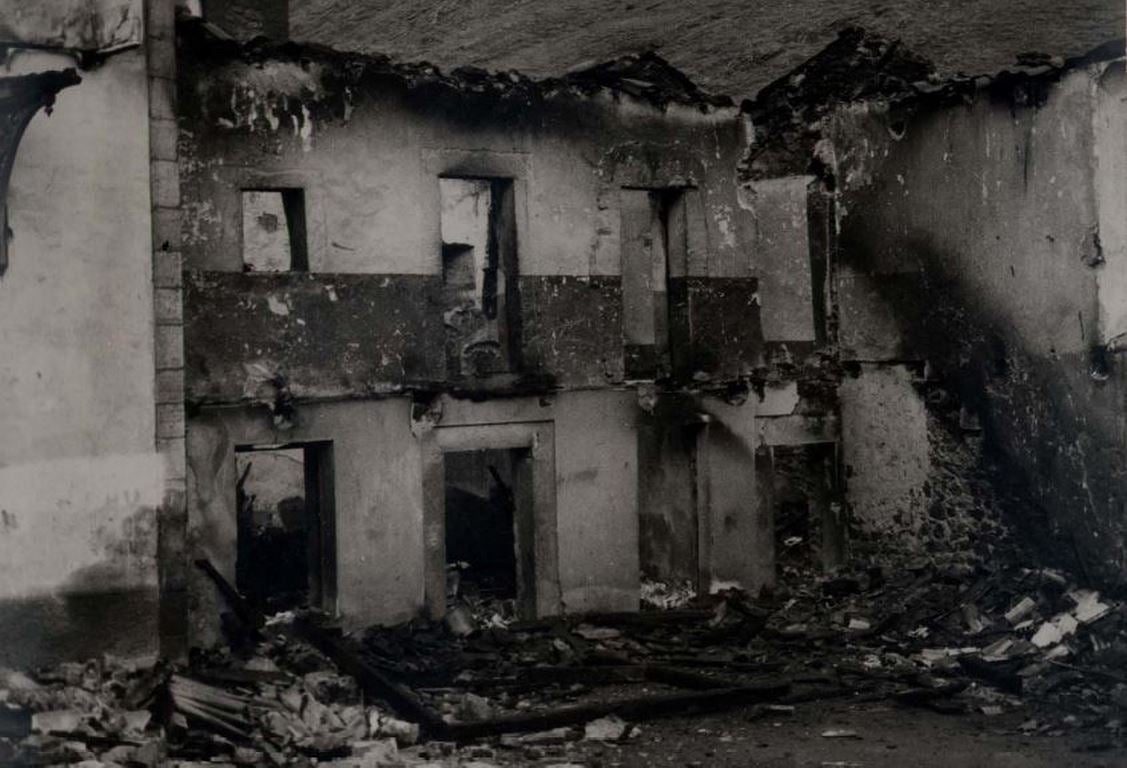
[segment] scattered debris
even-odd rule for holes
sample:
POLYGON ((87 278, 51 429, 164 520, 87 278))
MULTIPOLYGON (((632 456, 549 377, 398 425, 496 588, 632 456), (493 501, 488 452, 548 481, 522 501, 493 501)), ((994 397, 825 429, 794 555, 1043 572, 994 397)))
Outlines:
POLYGON ((821 736, 825 738, 846 739, 860 739, 862 738, 859 733, 853 730, 845 729, 829 729, 822 732, 821 736))
POLYGON ((640 600, 643 608, 664 609, 674 609, 686 607, 696 599, 697 593, 691 582, 687 581, 677 584, 672 584, 643 578, 640 585, 640 600))
POLYGON ((588 722, 584 730, 584 738, 589 740, 606 741, 618 741, 626 735, 630 727, 627 722, 616 716, 612 715, 588 722))
POLYGON ((1036 602, 1029 597, 1026 596, 1005 614, 1006 620, 1015 625, 1019 624, 1024 619, 1033 612, 1036 607, 1036 602))
MULTIPOLYGON (((1127 696, 1127 677, 1118 672, 1127 656, 1127 616, 1120 605, 1092 591, 1074 587, 1062 575, 1020 568, 954 569, 922 565, 894 575, 872 573, 790 578, 756 600, 737 590, 692 598, 675 609, 495 623, 491 611, 468 607, 459 619, 372 628, 348 637, 316 613, 298 612, 266 620, 228 585, 215 581, 245 631, 232 648, 198 653, 188 666, 169 670, 152 659, 140 662, 105 659, 26 672, 0 670, 0 737, 12 741, 15 759, 33 763, 98 760, 104 763, 156 765, 169 761, 215 761, 244 765, 318 763, 355 767, 392 764, 494 765, 498 748, 508 753, 502 763, 581 762, 581 750, 622 743, 639 733, 637 722, 683 712, 747 706, 748 719, 785 717, 807 701, 847 696, 948 713, 976 712, 991 717, 1023 710, 1030 713, 1018 730, 1034 734, 1093 727, 1102 738, 1118 733, 1127 696)), ((831 727, 820 733, 826 739, 862 739, 856 731, 831 727)))

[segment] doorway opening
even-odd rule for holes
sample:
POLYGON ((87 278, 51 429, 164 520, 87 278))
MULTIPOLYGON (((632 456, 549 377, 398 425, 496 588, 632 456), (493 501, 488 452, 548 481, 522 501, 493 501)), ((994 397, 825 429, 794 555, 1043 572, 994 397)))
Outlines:
POLYGON ((505 620, 535 615, 535 575, 533 523, 531 513, 529 448, 448 451, 444 456, 445 554, 447 574, 447 608, 464 602, 477 612, 505 620))
POLYGON ((237 537, 236 589, 268 613, 309 606, 331 611, 335 606, 335 556, 333 526, 332 447, 330 441, 262 446, 241 446, 236 448, 236 483, 237 537))
POLYGON ((843 564, 845 557, 845 533, 841 499, 836 446, 830 442, 789 446, 772 446, 757 459, 768 473, 766 480, 774 524, 776 569, 780 577, 807 572, 829 572, 843 564))

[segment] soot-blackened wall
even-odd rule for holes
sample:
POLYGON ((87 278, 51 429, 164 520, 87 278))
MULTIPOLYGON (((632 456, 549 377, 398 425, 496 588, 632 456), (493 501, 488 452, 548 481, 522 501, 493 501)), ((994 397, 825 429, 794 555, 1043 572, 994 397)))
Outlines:
MULTIPOLYGON (((997 467, 996 480, 1025 498, 1019 525, 1084 574, 1110 582, 1123 577, 1124 378, 1113 334, 1123 318, 1123 294, 1122 181, 1107 178, 1127 154, 1122 134, 1108 131, 1115 94, 1122 94, 1121 64, 1084 66, 1056 78, 998 83, 972 96, 967 104, 925 108, 912 113, 872 104, 838 109, 832 133, 840 182, 840 339, 843 358, 862 361, 855 384, 843 388, 846 457, 881 449, 866 432, 886 387, 873 378, 892 374, 880 364, 919 361, 918 383, 901 386, 898 402, 913 402, 919 436, 937 444, 946 438, 922 428, 924 397, 932 414, 944 417, 973 444, 981 431, 981 463, 997 467)), ((930 467, 926 451, 914 467, 903 505, 865 480, 882 461, 854 462, 851 497, 857 514, 870 518, 886 502, 919 522, 944 483, 930 467)), ((877 437, 892 450, 888 433, 877 437)))

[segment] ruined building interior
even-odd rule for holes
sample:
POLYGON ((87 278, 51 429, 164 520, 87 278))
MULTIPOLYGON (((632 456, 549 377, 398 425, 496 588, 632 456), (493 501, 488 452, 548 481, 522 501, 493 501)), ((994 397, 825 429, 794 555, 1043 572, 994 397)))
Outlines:
MULTIPOLYGON (((526 73, 473 57, 442 67, 354 42, 381 29, 326 0, 0 0, 0 426, 0 763, 30 764, 644 765, 663 737, 686 763, 748 765, 760 719, 795 718, 838 752, 760 753, 765 765, 900 765, 860 729, 878 701, 913 721, 949 711, 1009 724, 957 765, 1016 750, 1019 765, 1111 765, 1127 758, 1127 511, 1127 95, 1122 2, 1060 18, 1060 48, 999 58, 993 71, 968 73, 842 17, 786 68, 739 58, 759 87, 720 95, 648 45, 526 73), (742 712, 722 745, 695 724, 711 710, 742 712)), ((970 737, 946 720, 953 745, 970 737)))

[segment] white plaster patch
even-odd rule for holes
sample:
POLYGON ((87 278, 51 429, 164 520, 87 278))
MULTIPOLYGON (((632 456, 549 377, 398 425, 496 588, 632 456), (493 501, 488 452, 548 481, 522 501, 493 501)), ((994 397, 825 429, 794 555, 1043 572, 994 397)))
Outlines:
POLYGON ((737 590, 742 591, 743 587, 741 583, 737 581, 712 579, 709 589, 710 594, 714 594, 725 591, 732 590, 737 590))
POLYGON ((290 307, 285 298, 281 299, 271 294, 267 299, 268 308, 273 314, 281 316, 288 316, 290 313, 290 307))
POLYGON ((725 205, 718 206, 714 217, 723 245, 733 249, 736 245, 736 236, 731 219, 732 213, 730 206, 725 205))
POLYGON ((298 135, 301 139, 303 151, 308 152, 312 149, 313 123, 311 113, 303 103, 302 108, 302 120, 298 131, 298 135))
POLYGON ((756 414, 761 417, 782 416, 793 414, 799 404, 799 396, 796 381, 769 384, 765 387, 762 399, 757 403, 756 414))
POLYGON ((866 532, 914 533, 924 517, 926 499, 922 490, 931 470, 926 414, 923 399, 913 385, 912 371, 901 365, 865 365, 859 377, 846 377, 841 386, 843 456, 849 475, 848 493, 857 524, 866 532))

